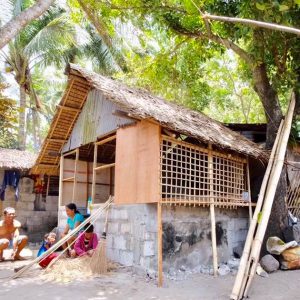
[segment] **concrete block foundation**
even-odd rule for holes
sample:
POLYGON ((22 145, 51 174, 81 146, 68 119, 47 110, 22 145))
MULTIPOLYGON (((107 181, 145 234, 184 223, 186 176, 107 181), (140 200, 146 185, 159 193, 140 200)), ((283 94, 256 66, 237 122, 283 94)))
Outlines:
MULTIPOLYGON (((108 258, 121 264, 134 267, 136 271, 151 274, 155 274, 157 270, 157 208, 156 204, 139 204, 137 205, 112 205, 109 212, 108 218, 107 241, 107 254, 108 258)), ((209 208, 196 207, 170 206, 163 206, 162 212, 163 228, 163 270, 166 272, 181 270, 201 270, 201 267, 211 268, 212 263, 211 230, 209 208)), ((218 259, 219 263, 226 263, 233 255, 233 248, 237 246, 243 246, 245 241, 248 228, 249 217, 247 208, 241 208, 228 210, 216 208, 216 221, 217 241, 218 259)), ((95 223, 95 231, 100 237, 103 230, 105 219, 105 213, 95 223)), ((62 231, 66 223, 66 217, 63 206, 59 211, 59 226, 62 231)), ((98 207, 94 207, 93 212, 98 207)))

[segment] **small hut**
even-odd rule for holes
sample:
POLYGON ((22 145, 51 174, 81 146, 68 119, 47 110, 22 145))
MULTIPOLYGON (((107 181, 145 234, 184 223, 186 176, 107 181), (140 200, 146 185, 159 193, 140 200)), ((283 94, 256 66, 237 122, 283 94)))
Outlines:
MULTIPOLYGON (((0 216, 5 207, 13 207, 16 209, 17 219, 21 222, 23 233, 28 234, 30 242, 40 242, 45 232, 50 230, 57 224, 57 213, 58 193, 54 191, 50 192, 50 183, 48 176, 45 181, 43 175, 35 176, 29 175, 29 171, 33 166, 37 156, 32 153, 15 149, 0 148, 0 216)), ((51 185, 51 190, 56 189, 54 180, 51 185)), ((58 179, 56 185, 58 188, 58 179)))
MULTIPOLYGON (((72 64, 67 71, 69 80, 65 92, 54 117, 41 151, 32 170, 32 174, 60 175, 59 202, 59 226, 63 227, 66 221, 64 213, 64 205, 72 201, 84 210, 91 198, 94 207, 100 206, 110 195, 114 195, 114 204, 110 212, 107 237, 108 255, 112 260, 150 272, 157 270, 161 283, 162 269, 166 272, 173 268, 198 269, 202 266, 212 264, 217 268, 217 260, 226 261, 233 253, 234 248, 243 244, 247 233, 249 216, 255 203, 251 202, 250 183, 250 174, 252 169, 257 169, 266 158, 265 153, 254 143, 219 123, 198 112, 193 111, 152 95, 146 91, 130 88, 119 82, 84 69, 72 64)), ((100 232, 102 219, 95 228, 100 232)))

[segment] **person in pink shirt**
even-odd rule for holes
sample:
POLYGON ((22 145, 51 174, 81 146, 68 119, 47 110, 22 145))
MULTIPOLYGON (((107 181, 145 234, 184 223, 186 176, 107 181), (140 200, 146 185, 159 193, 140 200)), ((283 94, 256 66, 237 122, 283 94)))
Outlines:
POLYGON ((92 224, 88 223, 85 227, 84 232, 79 235, 74 245, 74 249, 71 252, 71 257, 75 257, 80 256, 87 255, 91 256, 94 252, 94 251, 97 247, 98 243, 98 239, 96 234, 92 231, 94 231, 94 227, 92 224))

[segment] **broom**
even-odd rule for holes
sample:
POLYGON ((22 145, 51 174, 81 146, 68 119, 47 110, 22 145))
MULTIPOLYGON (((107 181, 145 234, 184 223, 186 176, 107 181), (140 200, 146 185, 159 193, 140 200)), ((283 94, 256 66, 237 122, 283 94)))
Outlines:
POLYGON ((108 221, 108 214, 110 205, 107 208, 105 221, 104 228, 103 232, 97 247, 94 253, 92 254, 90 262, 90 267, 92 274, 102 274, 107 273, 108 269, 108 264, 106 254, 106 236, 108 221))

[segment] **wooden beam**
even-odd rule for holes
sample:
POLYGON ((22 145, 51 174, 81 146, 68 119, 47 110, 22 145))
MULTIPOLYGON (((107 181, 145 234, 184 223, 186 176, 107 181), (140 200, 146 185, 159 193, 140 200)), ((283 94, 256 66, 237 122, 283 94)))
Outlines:
POLYGON ((94 168, 95 171, 103 170, 104 169, 111 168, 115 166, 115 163, 110 163, 112 164, 108 164, 104 165, 94 168))
POLYGON ((57 107, 63 110, 66 110, 78 113, 81 112, 81 109, 77 108, 75 108, 63 105, 57 105, 57 107))
POLYGON ((63 157, 70 155, 77 152, 76 151, 77 148, 73 150, 62 154, 62 156, 65 156, 63 157))
POLYGON ((116 135, 114 135, 112 136, 107 138, 99 141, 95 142, 95 145, 101 145, 109 142, 110 141, 115 140, 116 139, 116 135))
POLYGON ((71 177, 70 177, 63 179, 63 182, 70 182, 74 181, 75 177, 73 176, 71 177))
POLYGON ((37 164, 36 167, 47 168, 56 168, 59 166, 56 164, 46 164, 40 163, 42 164, 37 164))
POLYGON ((63 143, 67 141, 67 139, 61 139, 47 138, 46 140, 50 142, 54 142, 63 143))

